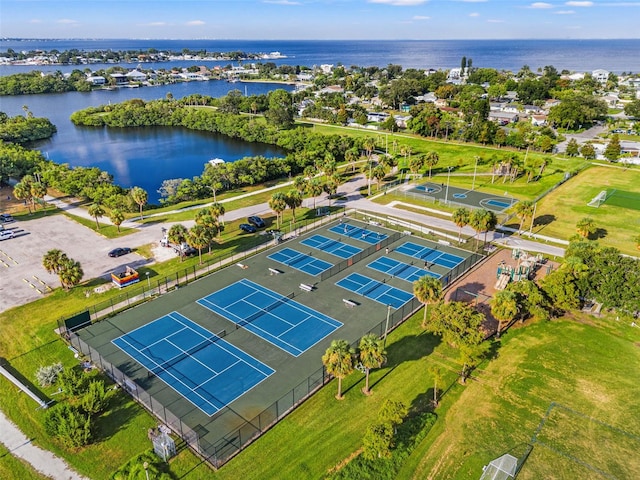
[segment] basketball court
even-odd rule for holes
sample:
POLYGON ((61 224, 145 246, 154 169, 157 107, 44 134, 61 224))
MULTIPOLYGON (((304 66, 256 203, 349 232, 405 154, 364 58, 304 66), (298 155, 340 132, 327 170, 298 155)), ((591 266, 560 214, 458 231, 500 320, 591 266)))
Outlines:
POLYGON ((417 195, 427 197, 445 204, 459 204, 462 206, 468 206, 472 208, 480 208, 492 211, 496 213, 502 213, 519 201, 509 195, 498 196, 475 190, 468 190, 448 185, 427 182, 408 190, 408 192, 417 195))

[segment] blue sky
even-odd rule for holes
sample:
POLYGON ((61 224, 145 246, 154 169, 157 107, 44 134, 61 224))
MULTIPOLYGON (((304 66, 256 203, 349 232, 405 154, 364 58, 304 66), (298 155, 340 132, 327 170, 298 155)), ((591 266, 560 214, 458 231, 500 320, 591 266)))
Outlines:
POLYGON ((0 36, 36 38, 143 38, 188 39, 481 39, 559 38, 640 38, 640 0, 620 1, 608 0, 586 1, 457 0, 129 0, 0 0, 0 36))

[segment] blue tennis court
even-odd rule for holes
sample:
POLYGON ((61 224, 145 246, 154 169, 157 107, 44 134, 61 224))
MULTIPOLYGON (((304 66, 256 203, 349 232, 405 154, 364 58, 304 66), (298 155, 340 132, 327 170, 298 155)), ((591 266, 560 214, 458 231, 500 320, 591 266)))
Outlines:
POLYGON ((236 324, 237 327, 242 327, 296 357, 343 325, 334 319, 251 281, 246 279, 242 279, 231 285, 198 300, 197 303, 236 324))
POLYGON ((309 254, 302 253, 290 248, 285 248, 266 257, 273 260, 294 268, 310 275, 316 276, 333 266, 331 263, 315 258, 309 254))
POLYGON ((336 283, 338 286, 386 305, 390 305, 397 309, 403 305, 411 299, 413 295, 405 291, 378 281, 357 273, 353 273, 336 283))
POLYGON ((274 370, 175 311, 113 340, 114 344, 149 371, 155 375, 205 413, 211 416, 273 374, 274 370))
POLYGON ((352 225, 347 223, 343 223, 328 229, 332 232, 371 244, 376 244, 387 238, 388 235, 352 225))
POLYGON ((300 242, 302 244, 328 253, 344 259, 350 258, 362 251, 362 249, 342 242, 338 240, 331 239, 321 235, 316 234, 311 237, 300 242))
POLYGON ((448 253, 440 251, 436 248, 427 247, 410 242, 405 242, 405 243, 396 248, 395 251, 402 254, 425 261, 425 262, 441 266, 449 269, 453 269, 459 264, 464 261, 464 258, 448 253))
POLYGON ((413 282, 425 276, 430 276, 435 278, 439 278, 442 276, 425 268, 416 267, 413 263, 409 264, 387 257, 380 257, 366 266, 370 268, 392 276, 400 278, 409 282, 413 282))
POLYGON ((495 207, 501 210, 506 209, 510 207, 518 201, 514 199, 510 199, 506 201, 499 198, 491 198, 489 199, 484 199, 481 204, 488 207, 495 207))

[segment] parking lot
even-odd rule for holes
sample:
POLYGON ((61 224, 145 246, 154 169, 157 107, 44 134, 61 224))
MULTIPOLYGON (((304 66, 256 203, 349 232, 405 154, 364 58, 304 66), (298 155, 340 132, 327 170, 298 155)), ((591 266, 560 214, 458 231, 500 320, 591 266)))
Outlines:
POLYGON ((60 214, 34 220, 18 221, 4 224, 5 229, 14 231, 14 237, 0 242, 0 312, 42 297, 48 286, 55 288, 61 286, 57 275, 47 273, 42 265, 42 258, 50 249, 59 249, 81 264, 85 279, 100 277, 108 278, 111 272, 126 265, 138 266, 149 262, 134 252, 117 258, 110 258, 107 253, 114 248, 123 246, 133 248, 138 245, 152 242, 158 236, 157 232, 140 232, 120 239, 112 240, 107 239, 60 214))

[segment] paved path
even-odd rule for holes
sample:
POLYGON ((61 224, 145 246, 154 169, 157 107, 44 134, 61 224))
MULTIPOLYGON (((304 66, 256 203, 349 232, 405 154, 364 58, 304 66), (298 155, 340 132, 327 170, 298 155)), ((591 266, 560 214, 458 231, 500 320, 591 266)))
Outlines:
POLYGON ((56 480, 90 480, 86 477, 82 476, 70 469, 66 462, 53 454, 36 446, 0 411, 0 442, 8 449, 10 454, 22 459, 30 464, 36 470, 42 474, 56 480))

